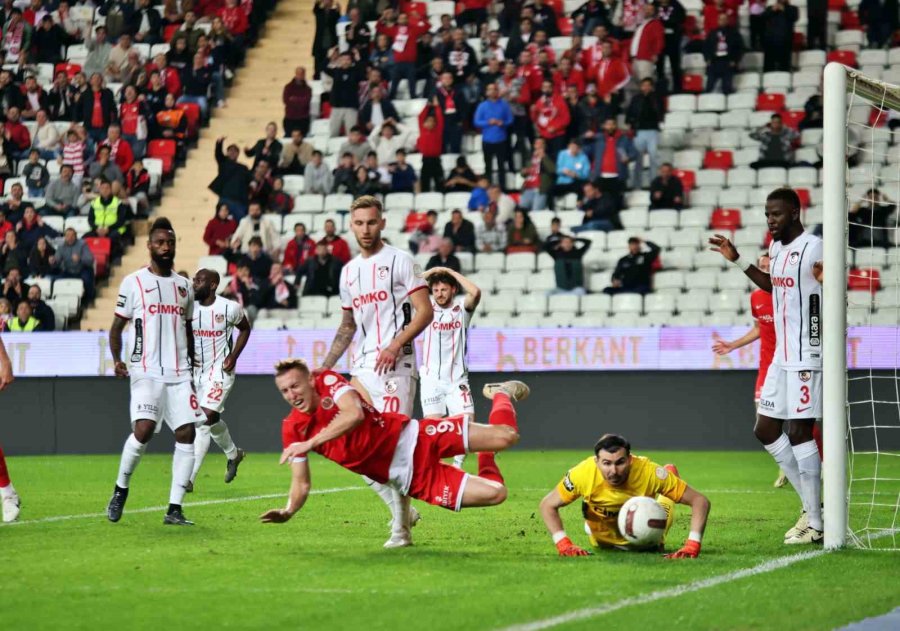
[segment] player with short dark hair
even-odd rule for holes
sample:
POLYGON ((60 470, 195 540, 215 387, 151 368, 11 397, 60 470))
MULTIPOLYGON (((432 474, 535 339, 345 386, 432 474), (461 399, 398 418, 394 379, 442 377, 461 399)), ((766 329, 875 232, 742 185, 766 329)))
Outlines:
POLYGON ((200 407, 206 417, 206 422, 198 428, 194 444, 195 459, 187 491, 193 493, 195 480, 212 440, 222 449, 227 459, 224 483, 229 483, 236 477, 238 467, 246 455, 244 450, 236 447, 227 426, 221 417, 227 399, 234 384, 236 364, 250 337, 251 326, 240 304, 216 294, 220 281, 220 276, 215 270, 199 269, 192 281, 196 303, 192 323, 192 329, 198 363, 194 372, 194 386, 199 398, 200 407), (239 330, 237 340, 232 339, 234 329, 239 330))
POLYGON ((560 556, 585 556, 591 553, 574 544, 566 534, 559 512, 560 508, 582 497, 582 511, 589 540, 594 548, 612 548, 629 549, 628 542, 618 530, 618 512, 631 497, 642 496, 654 498, 665 509, 667 516, 665 532, 669 530, 674 520, 674 505, 678 503, 690 506, 692 511, 690 533, 682 548, 666 558, 696 558, 699 554, 710 507, 709 500, 681 479, 675 466, 671 464, 661 466, 644 457, 631 454, 631 444, 621 435, 605 434, 595 444, 593 457, 589 457, 571 469, 553 490, 548 493, 540 503, 541 514, 560 556))
POLYGON ((403 414, 378 411, 365 400, 351 383, 335 372, 328 370, 312 372, 302 360, 290 359, 277 363, 275 382, 285 401, 293 408, 282 424, 283 453, 281 463, 291 462, 292 480, 287 508, 270 510, 260 516, 263 522, 286 522, 304 505, 311 487, 307 453, 314 451, 350 470, 395 489, 401 494, 455 511, 468 507, 492 506, 504 502, 508 494, 504 479, 493 459, 480 464, 478 476, 473 476, 440 460, 470 451, 495 453, 516 445, 519 437, 514 401, 524 400, 530 393, 528 386, 518 380, 485 385, 483 394, 494 402, 487 424, 477 424, 462 416, 417 421, 403 414))
POLYGON ((158 218, 151 225, 147 245, 151 260, 150 265, 126 276, 119 289, 114 320, 109 333, 109 346, 115 365, 115 375, 120 378, 131 377, 131 417, 132 431, 124 446, 115 488, 107 508, 108 519, 113 522, 120 521, 128 493, 130 479, 154 433, 159 432, 163 421, 172 429, 176 439, 169 504, 163 523, 167 525, 194 525, 183 515, 182 502, 193 469, 195 429, 203 420, 192 382, 192 371, 194 364, 194 340, 191 323, 194 309, 194 296, 191 281, 173 272, 177 237, 168 219, 158 218), (128 362, 123 360, 122 335, 126 325, 130 324, 128 362))
POLYGON ((739 268, 761 289, 771 294, 776 336, 776 348, 760 394, 755 435, 777 462, 800 497, 804 509, 797 523, 785 533, 784 544, 822 543, 824 538, 821 504, 821 462, 812 431, 822 410, 822 359, 821 355, 822 297, 822 239, 805 231, 800 218, 801 206, 799 196, 792 188, 780 188, 769 194, 765 209, 768 227, 773 240, 769 249, 770 267, 767 273, 741 257, 727 236, 716 234, 709 241, 711 248, 739 268), (784 434, 784 424, 787 420, 789 429, 784 434))
MULTIPOLYGON (((474 402, 469 383, 466 357, 468 341, 467 332, 474 312, 481 299, 481 290, 467 278, 452 269, 434 266, 423 274, 429 287, 434 315, 432 322, 423 335, 421 374, 421 403, 424 416, 428 418, 463 415, 474 418, 474 402)), ((465 453, 454 458, 454 464, 460 468, 464 464, 465 453)), ((493 458, 493 454, 479 454, 479 458, 493 458)))

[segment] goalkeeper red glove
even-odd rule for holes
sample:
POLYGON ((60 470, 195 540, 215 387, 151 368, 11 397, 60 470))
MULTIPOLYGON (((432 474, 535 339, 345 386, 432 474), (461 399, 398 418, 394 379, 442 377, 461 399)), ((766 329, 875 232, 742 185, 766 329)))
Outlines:
POLYGON ((664 556, 669 559, 698 558, 701 548, 700 542, 688 539, 680 550, 664 556))
POLYGON ((560 555, 558 556, 565 557, 590 556, 592 553, 577 546, 567 537, 565 537, 555 544, 560 555))

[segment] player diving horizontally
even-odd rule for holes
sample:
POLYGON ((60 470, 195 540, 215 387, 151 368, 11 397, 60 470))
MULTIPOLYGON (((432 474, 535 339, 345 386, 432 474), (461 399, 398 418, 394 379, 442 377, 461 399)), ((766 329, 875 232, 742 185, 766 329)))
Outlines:
MULTIPOLYGON (((466 277, 448 268, 436 267, 425 272, 424 276, 429 286, 434 314, 433 321, 423 336, 421 375, 421 401, 423 413, 426 418, 463 415, 473 418, 475 413, 473 396, 469 384, 466 358, 468 329, 473 314, 481 298, 481 290, 466 277)), ((454 458, 455 467, 463 467, 465 454, 454 458)))
POLYGON ((276 365, 275 382, 285 401, 293 408, 282 424, 283 452, 280 463, 291 463, 292 479, 287 508, 268 510, 260 518, 263 522, 280 523, 288 521, 305 504, 311 485, 307 453, 314 451, 350 470, 395 489, 400 493, 455 511, 470 507, 490 506, 502 503, 508 495, 504 481, 493 455, 516 444, 519 437, 514 402, 528 397, 529 389, 523 382, 512 381, 485 385, 484 395, 493 401, 487 425, 474 423, 464 416, 416 420, 399 413, 379 412, 365 401, 350 383, 333 371, 312 372, 301 359, 287 359, 276 365), (479 471, 476 477, 440 460, 469 452, 479 451, 479 471))
POLYGON ((238 467, 245 456, 244 450, 236 447, 225 422, 221 417, 224 407, 235 381, 234 373, 238 360, 250 337, 250 324, 240 304, 216 294, 221 278, 216 271, 201 268, 195 275, 193 282, 195 301, 192 329, 198 364, 195 368, 194 383, 200 406, 207 420, 198 428, 194 446, 195 459, 187 491, 193 493, 195 480, 212 440, 224 451, 227 460, 224 482, 229 483, 236 477, 238 467), (233 329, 239 330, 237 339, 233 340, 233 329))
POLYGON ((631 497, 642 496, 653 498, 665 509, 667 516, 665 534, 674 522, 674 510, 676 502, 690 506, 692 512, 690 533, 681 550, 666 556, 670 558, 696 558, 699 554, 710 507, 709 500, 681 480, 674 465, 661 466, 644 457, 633 455, 628 441, 620 435, 606 434, 599 439, 594 448, 594 456, 587 458, 570 470, 554 489, 545 496, 540 505, 541 514, 560 556, 570 557, 590 555, 588 551, 574 544, 564 530, 559 509, 581 497, 586 532, 593 547, 629 549, 629 543, 618 530, 617 518, 622 507, 631 497))
MULTIPOLYGON (((377 410, 411 417, 415 398, 416 374, 415 338, 432 322, 432 309, 421 270, 409 254, 385 243, 380 236, 385 226, 381 201, 371 196, 361 196, 351 204, 349 216, 351 227, 361 252, 342 269, 339 289, 344 316, 321 368, 325 370, 332 369, 350 345, 359 329, 360 333, 351 356, 352 383, 357 393, 377 410)), ((418 520, 418 514, 409 504, 409 498, 374 478, 365 480, 391 509, 391 536, 384 545, 389 548, 411 545, 410 527, 418 520)))
POLYGON ((754 433, 778 464, 801 499, 803 510, 797 523, 785 533, 784 544, 822 543, 824 537, 821 504, 821 463, 813 432, 816 420, 822 413, 822 359, 821 355, 822 273, 822 242, 820 238, 805 232, 800 219, 801 203, 796 191, 781 187, 768 195, 765 210, 768 228, 773 240, 769 248, 770 272, 765 273, 748 260, 743 259, 728 238, 718 234, 709 239, 712 249, 739 268, 761 289, 771 294, 775 322, 776 344, 773 361, 766 376, 760 396, 754 433), (787 435, 782 427, 788 422, 787 435))
POLYGON ((109 333, 109 345, 118 378, 130 377, 131 394, 130 403, 132 432, 125 442, 114 492, 107 508, 108 519, 114 523, 120 520, 127 499, 130 479, 154 433, 159 432, 164 420, 172 430, 176 441, 173 460, 169 506, 163 523, 167 525, 194 525, 183 515, 182 502, 193 469, 195 429, 203 420, 192 382, 192 371, 195 361, 192 328, 194 297, 191 282, 173 271, 176 248, 176 237, 169 220, 159 217, 151 225, 147 245, 151 260, 150 265, 127 275, 119 288, 114 320, 109 333), (122 359, 122 336, 126 323, 130 323, 128 363, 122 359))

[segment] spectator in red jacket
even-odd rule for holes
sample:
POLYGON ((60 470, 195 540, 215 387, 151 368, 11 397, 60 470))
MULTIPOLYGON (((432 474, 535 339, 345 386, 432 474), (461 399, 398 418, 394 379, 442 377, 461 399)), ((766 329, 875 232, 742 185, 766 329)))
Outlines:
POLYGON ((327 246, 328 253, 344 265, 350 261, 351 256, 349 246, 343 238, 336 234, 336 227, 333 220, 327 219, 324 225, 325 236, 318 242, 327 246))
POLYGON ((416 148, 422 155, 422 167, 420 177, 421 192, 442 191, 444 176, 442 167, 441 158, 443 151, 443 137, 444 117, 437 97, 433 97, 432 101, 419 113, 419 137, 416 144, 416 148))
POLYGON ((631 75, 627 65, 621 58, 613 55, 611 42, 607 40, 602 43, 603 57, 597 67, 596 79, 597 83, 597 92, 600 98, 617 112, 623 96, 623 91, 631 79, 631 75))
POLYGON ((105 146, 110 148, 110 156, 124 175, 131 167, 135 158, 131 147, 127 141, 122 138, 122 130, 118 123, 109 125, 107 138, 98 145, 98 153, 100 148, 105 146))
POLYGON ((287 243, 285 250, 282 266, 286 274, 295 273, 301 269, 309 257, 315 254, 316 243, 307 235, 305 223, 294 223, 294 238, 287 243))
POLYGON ((31 147, 31 139, 30 134, 27 128, 20 120, 20 111, 18 107, 10 107, 7 111, 6 120, 4 127, 4 137, 7 142, 9 149, 10 156, 15 160, 19 160, 27 158, 31 147))
POLYGON ((562 96, 554 92, 552 80, 543 80, 541 88, 541 95, 531 107, 531 118, 535 126, 537 134, 546 140, 547 153, 553 157, 565 148, 565 133, 571 118, 569 108, 562 96))
POLYGON ((646 78, 655 78, 657 62, 665 47, 665 31, 662 22, 656 18, 656 7, 652 4, 644 4, 643 9, 643 19, 637 27, 631 42, 630 48, 633 76, 638 84, 646 78))
POLYGON ((305 67, 296 67, 295 76, 283 89, 283 101, 285 108, 285 113, 283 123, 284 135, 289 138, 295 129, 300 130, 304 137, 308 135, 310 127, 312 92, 310 85, 306 82, 305 67))
POLYGON ((419 37, 429 31, 429 25, 419 17, 418 12, 414 11, 409 15, 403 13, 399 14, 396 25, 387 27, 384 32, 391 38, 394 63, 391 72, 391 78, 390 99, 395 99, 400 80, 406 78, 411 99, 416 97, 417 46, 419 37))
POLYGON ((586 86, 583 72, 580 68, 574 67, 572 61, 568 58, 563 57, 558 64, 558 70, 554 72, 553 77, 554 83, 556 88, 560 93, 564 93, 567 87, 574 87, 579 97, 584 96, 586 86))
POLYGON ((151 65, 156 68, 148 67, 148 73, 154 69, 159 72, 160 78, 167 92, 178 98, 181 94, 182 88, 181 80, 178 69, 169 66, 165 54, 159 54, 154 57, 154 63, 151 65))
POLYGON ((249 23, 246 11, 240 5, 239 0, 225 0, 225 6, 218 11, 218 15, 234 38, 234 45, 243 47, 244 38, 246 33, 249 28, 249 23))
POLYGON ((221 255, 230 249, 232 236, 236 230, 238 225, 231 215, 227 204, 222 203, 218 206, 215 216, 209 221, 205 229, 203 239, 205 243, 209 246, 209 255, 221 255))

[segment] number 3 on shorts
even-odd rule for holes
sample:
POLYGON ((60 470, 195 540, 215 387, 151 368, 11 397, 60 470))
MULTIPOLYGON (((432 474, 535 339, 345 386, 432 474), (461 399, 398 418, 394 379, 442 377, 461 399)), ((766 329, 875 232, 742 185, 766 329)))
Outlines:
POLYGON ((800 389, 801 393, 800 404, 805 405, 809 403, 811 398, 810 397, 810 391, 809 386, 803 385, 800 389))
POLYGON ((395 396, 383 396, 383 407, 382 411, 388 413, 399 413, 400 407, 400 401, 399 397, 395 396))

